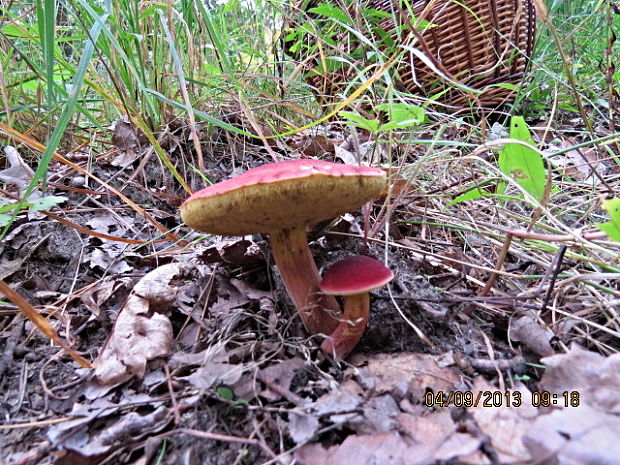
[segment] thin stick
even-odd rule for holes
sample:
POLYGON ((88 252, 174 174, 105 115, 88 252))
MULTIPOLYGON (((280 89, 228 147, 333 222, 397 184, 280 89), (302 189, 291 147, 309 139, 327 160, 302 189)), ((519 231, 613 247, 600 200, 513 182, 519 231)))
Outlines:
MULTIPOLYGON (((484 287, 478 292, 478 296, 482 297, 486 296, 493 286, 499 275, 498 271, 501 271, 511 244, 513 237, 511 233, 508 233, 505 239, 501 250, 495 267, 495 271, 491 274, 484 287)), ((469 315, 473 312, 475 308, 475 304, 471 304, 461 313, 465 315, 469 315)))
POLYGON ((208 432, 187 428, 180 428, 175 430, 169 431, 156 436, 158 438, 165 438, 180 434, 186 434, 195 437, 211 440, 226 442, 259 446, 260 447, 259 441, 257 440, 244 438, 240 437, 208 432))
POLYGON ((541 312, 544 312, 547 306, 554 288, 555 283, 558 276, 567 247, 566 245, 562 245, 558 251, 554 259, 554 263, 552 263, 551 270, 552 275, 548 289, 541 307, 541 312))
POLYGON ((172 384, 172 379, 169 368, 167 362, 164 366, 166 376, 167 386, 169 391, 172 408, 174 417, 174 421, 175 425, 180 424, 181 420, 180 414, 179 407, 175 394, 172 384))

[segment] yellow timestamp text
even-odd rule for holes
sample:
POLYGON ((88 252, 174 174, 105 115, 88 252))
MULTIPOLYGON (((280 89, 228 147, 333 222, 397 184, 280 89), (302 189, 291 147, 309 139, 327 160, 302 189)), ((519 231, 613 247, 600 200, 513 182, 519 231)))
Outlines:
POLYGON ((529 399, 525 399, 526 394, 520 391, 480 391, 476 392, 470 391, 427 391, 424 397, 424 404, 428 407, 447 407, 451 406, 460 407, 520 407, 526 402, 536 407, 550 407, 554 406, 569 407, 578 407, 580 404, 580 395, 578 391, 565 391, 561 393, 554 393, 547 391, 534 391, 528 394, 529 399))

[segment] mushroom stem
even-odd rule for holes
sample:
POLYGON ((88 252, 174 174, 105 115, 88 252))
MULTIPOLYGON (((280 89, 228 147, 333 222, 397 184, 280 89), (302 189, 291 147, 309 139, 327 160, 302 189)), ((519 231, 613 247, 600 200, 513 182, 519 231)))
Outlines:
POLYGON ((314 334, 320 333, 329 334, 336 330, 341 313, 340 307, 336 299, 332 296, 324 294, 319 290, 320 276, 308 246, 307 235, 304 226, 270 232, 270 238, 274 260, 281 274, 288 293, 300 313, 301 318, 307 330, 314 334))
POLYGON ((368 291, 362 293, 345 296, 344 307, 344 314, 337 328, 321 345, 321 350, 327 355, 339 359, 343 359, 347 357, 359 342, 368 322, 370 305, 370 300, 368 291))

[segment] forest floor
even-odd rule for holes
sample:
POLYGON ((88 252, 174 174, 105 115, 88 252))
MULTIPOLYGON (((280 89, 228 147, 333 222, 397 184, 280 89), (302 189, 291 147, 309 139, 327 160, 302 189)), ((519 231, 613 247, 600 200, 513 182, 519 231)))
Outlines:
MULTIPOLYGON (((112 131, 97 136, 105 149, 96 154, 86 145, 66 156, 137 205, 138 209, 106 187, 57 160, 50 165, 47 191, 67 199, 53 210, 20 216, 0 245, 0 276, 51 322, 61 338, 97 367, 98 375, 78 364, 6 301, 0 308, 0 464, 302 464, 422 464, 595 463, 620 464, 620 287, 617 273, 619 244, 597 235, 594 220, 604 221, 599 196, 620 191, 620 167, 594 149, 566 152, 553 159, 554 193, 542 213, 523 203, 484 197, 454 203, 494 161, 497 153, 484 145, 499 127, 491 125, 484 136, 453 120, 443 128, 442 140, 467 140, 483 149, 470 153, 448 146, 431 147, 413 144, 381 144, 381 163, 395 158, 391 195, 377 199, 369 209, 352 213, 309 230, 311 250, 320 271, 343 256, 362 254, 385 260, 397 276, 390 286, 373 292, 370 324, 354 353, 345 361, 331 361, 318 350, 322 336, 308 336, 285 291, 264 235, 237 238, 207 237, 180 224, 179 207, 187 195, 134 128, 120 119, 112 131)), ((335 125, 321 127, 269 144, 219 133, 201 134, 208 180, 215 182, 270 161, 306 156, 350 163, 375 144, 364 133, 335 125)), ((160 142, 194 191, 205 184, 189 167, 193 145, 183 120, 160 132, 160 142)), ((551 130, 545 121, 528 121, 538 147, 549 154, 578 143, 572 120, 555 121, 551 130)), ((25 164, 33 162, 27 151, 21 152, 25 164)))

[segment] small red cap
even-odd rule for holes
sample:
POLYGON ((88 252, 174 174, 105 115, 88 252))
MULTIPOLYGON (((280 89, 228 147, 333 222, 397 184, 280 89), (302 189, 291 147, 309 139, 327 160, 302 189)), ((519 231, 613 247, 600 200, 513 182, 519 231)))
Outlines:
POLYGON ((394 273, 381 262, 373 258, 365 256, 354 256, 343 259, 331 266, 324 274, 320 287, 325 294, 334 295, 352 295, 370 291, 378 288, 386 284, 393 279, 394 273))

